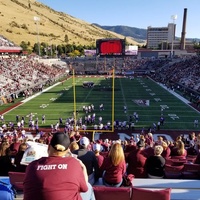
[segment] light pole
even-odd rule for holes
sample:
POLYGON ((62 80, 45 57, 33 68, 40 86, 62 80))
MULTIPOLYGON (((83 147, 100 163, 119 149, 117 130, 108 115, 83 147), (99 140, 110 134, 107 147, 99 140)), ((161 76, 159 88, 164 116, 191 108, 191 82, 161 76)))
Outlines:
POLYGON ((173 20, 172 29, 172 37, 171 50, 171 58, 173 58, 173 52, 174 44, 175 30, 175 20, 177 19, 177 15, 172 15, 171 18, 173 20))
POLYGON ((40 47, 39 34, 38 22, 40 21, 40 18, 36 16, 33 17, 35 18, 33 18, 36 23, 37 39, 38 49, 38 54, 40 57, 40 47))

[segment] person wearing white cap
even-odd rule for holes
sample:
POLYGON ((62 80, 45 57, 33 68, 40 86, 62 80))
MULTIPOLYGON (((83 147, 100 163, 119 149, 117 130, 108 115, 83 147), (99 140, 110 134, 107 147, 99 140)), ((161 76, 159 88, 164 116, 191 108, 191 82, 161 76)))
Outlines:
POLYGON ((86 167, 88 176, 89 178, 89 183, 92 185, 98 180, 99 176, 99 169, 97 160, 93 151, 88 150, 88 147, 90 143, 89 139, 86 137, 82 137, 80 140, 80 147, 79 149, 72 152, 72 153, 77 155, 78 157, 78 159, 80 159, 86 167))

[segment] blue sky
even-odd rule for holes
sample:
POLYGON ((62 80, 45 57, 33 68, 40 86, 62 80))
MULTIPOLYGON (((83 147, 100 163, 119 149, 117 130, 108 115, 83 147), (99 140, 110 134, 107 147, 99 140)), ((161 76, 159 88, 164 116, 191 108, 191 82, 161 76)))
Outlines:
POLYGON ((166 27, 168 24, 174 22, 171 18, 172 15, 177 15, 177 20, 175 20, 176 26, 176 36, 181 37, 183 18, 184 8, 187 8, 187 17, 186 34, 186 38, 200 38, 200 0, 124 0, 126 1, 118 0, 67 0, 36 0, 52 8, 57 11, 61 11, 74 17, 85 21, 89 23, 97 23, 101 25, 115 26, 116 25, 123 25, 132 27, 141 28, 147 29, 148 26, 157 27, 166 27))

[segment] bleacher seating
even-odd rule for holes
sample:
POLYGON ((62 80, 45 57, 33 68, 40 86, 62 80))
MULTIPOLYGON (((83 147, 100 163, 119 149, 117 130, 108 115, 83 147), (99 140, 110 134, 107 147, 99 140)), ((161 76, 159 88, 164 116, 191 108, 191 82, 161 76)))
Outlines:
POLYGON ((95 186, 97 187, 93 187, 96 200, 106 200, 110 199, 119 200, 141 200, 145 199, 152 200, 170 200, 171 190, 170 188, 153 190, 136 188, 134 187, 123 187, 117 188, 113 187, 95 186))
MULTIPOLYGON (((157 179, 143 178, 145 179, 139 178, 134 178, 133 182, 132 183, 134 188, 139 188, 149 190, 151 194, 151 191, 161 189, 159 190, 164 190, 168 188, 171 188, 171 195, 170 200, 199 200, 200 198, 200 190, 199 186, 200 184, 200 180, 182 179, 157 179)), ((97 183, 96 182, 94 187, 102 187, 103 183, 101 177, 97 183)), ((149 198, 144 198, 147 199, 149 200, 149 198)))
POLYGON ((182 171, 183 176, 181 176, 185 179, 200 179, 200 164, 186 163, 184 164, 183 173, 182 171))
POLYGON ((152 189, 160 189, 171 188, 171 200, 199 200, 200 198, 200 190, 199 186, 200 184, 200 180, 182 179, 136 179, 136 177, 133 181, 134 188, 135 187, 139 188, 152 189))
POLYGON ((179 165, 175 166, 177 165, 172 165, 166 164, 165 167, 165 178, 172 179, 182 178, 182 174, 184 166, 185 165, 179 165))
MULTIPOLYGON (((199 200, 200 198, 200 180, 190 179, 157 179, 143 178, 145 179, 136 178, 132 181, 133 187, 131 190, 130 187, 127 187, 113 188, 103 186, 102 179, 100 178, 99 180, 93 187, 96 194, 96 200, 113 200, 122 199, 139 200, 146 199, 151 200, 150 196, 152 196, 156 195, 160 196, 161 192, 165 198, 169 197, 169 193, 170 195, 170 200, 199 200), (142 194, 144 194, 149 198, 143 198, 142 194), (140 197, 139 199, 134 196, 134 191, 136 195, 140 197), (146 190, 141 190, 141 189, 145 189, 146 190), (153 191, 157 191, 158 192, 153 192, 153 191), (120 197, 122 198, 117 198, 120 197)), ((23 192, 19 191, 15 200, 22 200, 23 198, 23 192)), ((4 180, 9 180, 9 177, 0 177, 4 180)), ((163 199, 159 197, 158 198, 154 197, 155 200, 161 200, 163 199)), ((10 182, 12 183, 12 181, 10 178, 10 182)), ((20 182, 22 183, 23 178, 20 182)))

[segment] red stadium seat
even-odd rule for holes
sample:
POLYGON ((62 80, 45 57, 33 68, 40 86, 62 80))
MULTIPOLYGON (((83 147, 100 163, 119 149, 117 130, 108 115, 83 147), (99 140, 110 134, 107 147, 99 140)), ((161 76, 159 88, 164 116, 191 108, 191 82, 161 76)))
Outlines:
POLYGON ((131 194, 131 187, 117 187, 119 188, 113 187, 97 186, 93 186, 93 188, 96 200, 107 200, 105 199, 114 200, 130 200, 131 194))
POLYGON ((183 174, 183 178, 186 179, 199 179, 200 177, 200 164, 196 164, 186 163, 185 165, 184 163, 183 174))
POLYGON ((184 165, 174 166, 166 164, 165 167, 165 178, 170 179, 174 179, 181 178, 182 176, 182 170, 183 172, 184 165))
POLYGON ((180 159, 174 159, 170 158, 171 159, 166 159, 166 163, 167 165, 176 166, 180 166, 187 162, 187 160, 185 159, 178 160, 180 159))
POLYGON ((25 173, 19 172, 8 172, 9 176, 10 182, 17 192, 18 191, 23 191, 23 183, 25 175, 25 173))
POLYGON ((196 161, 197 155, 187 155, 186 160, 187 158, 187 162, 191 162, 194 163, 195 159, 196 161))
POLYGON ((133 187, 132 189, 132 193, 131 200, 170 200, 171 193, 171 189, 170 188, 162 189, 158 189, 154 190, 146 189, 137 188, 133 187))

